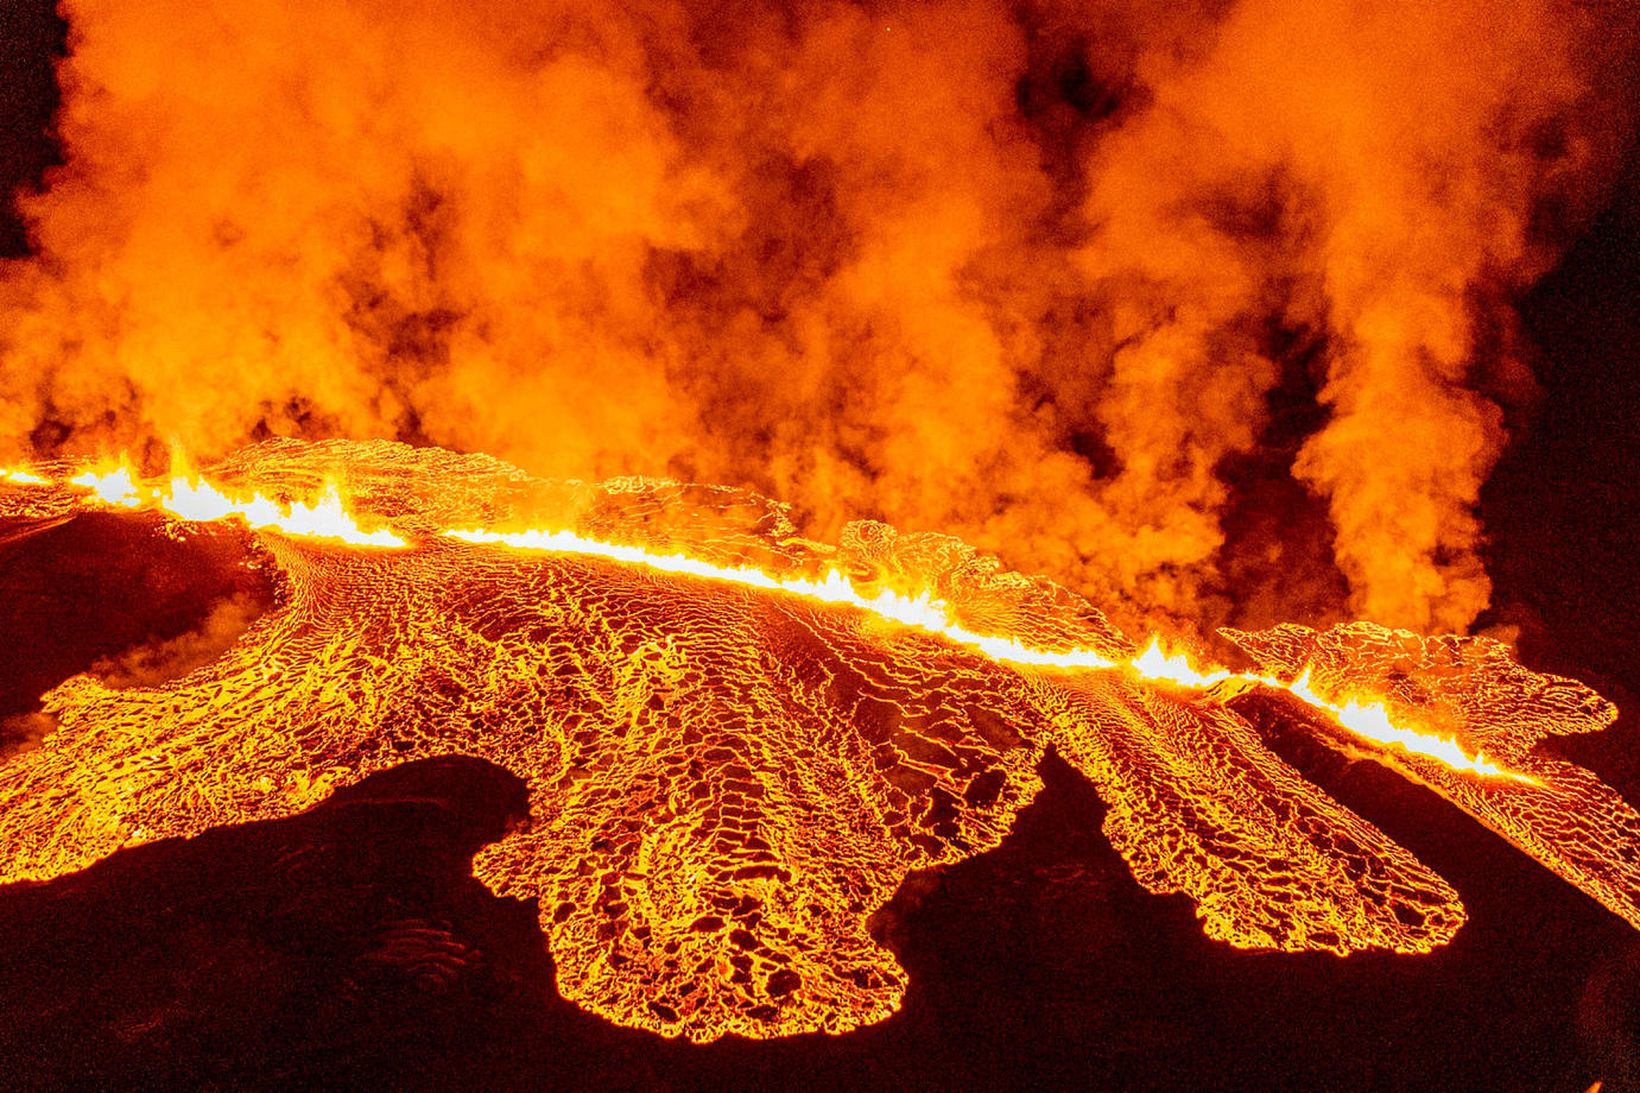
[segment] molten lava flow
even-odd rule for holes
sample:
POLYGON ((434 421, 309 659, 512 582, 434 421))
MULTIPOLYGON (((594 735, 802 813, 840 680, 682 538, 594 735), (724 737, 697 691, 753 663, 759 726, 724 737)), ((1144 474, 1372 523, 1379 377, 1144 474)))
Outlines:
POLYGON ((1016 664, 1065 669, 1127 668, 1145 679, 1199 689, 1210 688, 1231 679, 1282 689, 1337 718, 1340 724, 1363 739, 1382 746, 1394 746, 1477 775, 1533 782, 1530 776, 1505 770, 1481 756, 1468 755, 1455 739, 1431 735, 1394 722, 1383 702, 1350 700, 1340 704, 1319 695, 1311 686, 1308 672, 1292 682, 1220 668, 1196 669, 1185 654, 1166 654, 1155 636, 1142 654, 1124 662, 1113 661, 1090 649, 1049 650, 1029 647, 1012 637, 977 634, 956 622, 951 606, 934 598, 927 589, 911 596, 882 588, 868 595, 860 593, 843 573, 830 569, 821 579, 781 578, 747 566, 724 567, 682 554, 656 554, 637 547, 597 541, 568 532, 534 529, 516 532, 453 530, 444 534, 467 542, 499 545, 515 549, 594 556, 673 573, 787 593, 864 610, 888 620, 934 633, 975 649, 996 660, 1016 664))
POLYGON ((232 496, 190 474, 175 474, 164 484, 154 488, 138 483, 127 460, 122 459, 111 470, 86 470, 67 481, 88 490, 96 501, 109 506, 155 510, 188 522, 205 522, 239 518, 253 529, 275 531, 294 536, 336 540, 359 546, 398 548, 406 546, 406 541, 385 528, 366 532, 343 503, 337 484, 327 481, 313 501, 283 503, 255 492, 232 496))
POLYGON ((103 504, 131 508, 143 506, 144 499, 137 486, 129 466, 123 460, 119 466, 111 470, 102 472, 88 470, 70 479, 71 483, 89 490, 96 499, 103 504))
POLYGON ((176 478, 158 499, 157 506, 169 514, 188 521, 211 521, 238 517, 255 529, 276 531, 293 536, 337 540, 359 546, 397 548, 407 546, 406 541, 387 529, 364 531, 343 504, 338 488, 334 483, 327 483, 313 502, 282 505, 261 495, 233 499, 207 483, 176 478))
POLYGON ((1387 696, 1395 705, 1430 710, 1502 765, 1529 776, 1530 780, 1477 778, 1443 763, 1420 762, 1418 756, 1393 748, 1374 753, 1376 759, 1435 790, 1485 825, 1628 921, 1640 927, 1640 812, 1587 770, 1535 750, 1546 736, 1599 731, 1616 721, 1617 707, 1587 687, 1567 678, 1534 673, 1515 662, 1507 645, 1485 638, 1425 637, 1361 622, 1321 632, 1290 624, 1259 633, 1225 632, 1267 672, 1286 675, 1304 667, 1325 691, 1350 686, 1387 696))
POLYGON ((1236 673, 1224 668, 1196 669, 1185 654, 1166 654, 1162 649, 1157 637, 1131 665, 1143 678, 1195 688, 1211 688, 1230 680, 1258 684, 1288 692, 1310 705, 1333 716, 1341 726, 1363 739, 1384 747, 1395 747, 1439 762, 1454 770, 1487 777, 1503 777, 1534 785, 1533 777, 1506 769, 1486 760, 1483 754, 1468 755, 1455 738, 1421 732, 1395 722, 1384 702, 1349 699, 1340 704, 1317 693, 1311 684, 1311 673, 1306 669, 1291 681, 1254 673, 1236 673))
POLYGON ((1436 760, 1455 771, 1464 771, 1487 777, 1506 777, 1528 784, 1536 784, 1536 780, 1529 775, 1506 770, 1487 760, 1482 752, 1470 757, 1453 738, 1417 732, 1393 723, 1384 702, 1362 702, 1352 699, 1340 705, 1318 695, 1311 685, 1311 673, 1307 670, 1296 680, 1285 685, 1267 677, 1247 675, 1238 678, 1253 679, 1283 688, 1313 706, 1331 713, 1343 726, 1362 738, 1436 760))
POLYGON ((938 634, 996 659, 1013 663, 1070 668, 1104 669, 1118 666, 1115 662, 1090 649, 1052 651, 1027 647, 1015 638, 974 633, 953 621, 951 609, 926 590, 910 595, 884 589, 862 595, 847 576, 833 568, 817 579, 776 576, 748 566, 721 566, 683 554, 659 554, 635 547, 586 538, 567 531, 500 532, 476 530, 450 530, 443 534, 472 543, 500 545, 514 549, 583 555, 640 565, 660 571, 797 595, 827 603, 861 609, 886 620, 938 634))
MULTIPOLYGON (((531 529, 511 532, 475 530, 444 530, 444 535, 471 543, 498 545, 512 549, 593 556, 667 572, 806 597, 826 603, 857 608, 889 621, 934 633, 1007 663, 1065 669, 1109 669, 1119 664, 1090 649, 1053 650, 1030 647, 1013 636, 979 634, 957 623, 950 605, 937 600, 927 588, 911 595, 883 588, 864 595, 844 573, 831 568, 817 578, 777 576, 750 566, 722 566, 682 553, 659 554, 639 547, 590 539, 565 530, 531 529)), ((335 483, 327 483, 315 502, 283 505, 257 493, 235 497, 193 475, 173 475, 168 484, 155 490, 138 486, 125 459, 111 471, 86 471, 69 481, 86 488, 103 504, 132 508, 151 508, 192 523, 241 518, 251 527, 301 537, 328 538, 363 546, 405 547, 406 541, 387 529, 365 532, 343 504, 335 483)), ((1290 682, 1218 668, 1195 668, 1185 654, 1166 654, 1155 636, 1143 653, 1121 664, 1145 679, 1204 689, 1232 679, 1280 688, 1335 716, 1342 725, 1364 739, 1385 746, 1397 746, 1476 775, 1532 780, 1466 753, 1454 739, 1437 737, 1393 722, 1383 703, 1351 699, 1340 705, 1314 692, 1307 673, 1290 682)))
POLYGON ((997 844, 1042 784, 1034 771, 1050 746, 1091 781, 1109 806, 1104 830, 1147 890, 1188 894, 1210 936, 1249 948, 1426 952, 1450 939, 1465 917, 1457 894, 1425 865, 1272 754, 1239 709, 1240 693, 1265 684, 1345 720, 1314 719, 1321 739, 1359 752, 1364 733, 1380 761, 1435 789, 1633 922, 1640 923, 1640 816, 1586 772, 1529 751, 1544 726, 1595 728, 1610 707, 1582 685, 1528 672, 1482 639, 1427 639, 1369 628, 1232 635, 1257 661, 1259 675, 1199 669, 1155 643, 1139 652, 1090 605, 1049 582, 1008 573, 956 540, 858 522, 832 548, 799 540, 781 508, 743 491, 621 479, 599 487, 538 482, 495 460, 395 445, 279 442, 240 452, 185 489, 105 468, 75 484, 0 491, 0 543, 85 507, 144 508, 251 524, 247 542, 282 583, 279 605, 212 662, 160 686, 116 688, 87 675, 67 680, 43 699, 60 728, 0 769, 0 880, 61 876, 133 843, 301 811, 338 787, 409 759, 459 753, 486 757, 529 781, 535 825, 481 851, 473 871, 499 893, 537 900, 565 996, 613 1021, 695 1039, 850 1030, 898 1008, 906 975, 866 926, 911 870, 962 860, 997 844), (255 499, 312 495, 313 482, 347 481, 346 528, 377 527, 410 546, 393 552, 304 529, 293 506, 262 507, 255 499), (1380 708, 1324 697, 1380 695, 1380 708), (554 533, 456 529, 562 527, 554 533))

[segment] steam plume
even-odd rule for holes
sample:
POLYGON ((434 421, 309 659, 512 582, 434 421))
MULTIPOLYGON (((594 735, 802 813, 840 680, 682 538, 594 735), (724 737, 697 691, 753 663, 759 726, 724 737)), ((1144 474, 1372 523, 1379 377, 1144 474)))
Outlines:
MULTIPOLYGON (((59 127, 66 163, 24 207, 36 252, 0 276, 0 456, 179 444, 205 458, 267 434, 393 436, 491 452, 545 475, 661 474, 746 484, 792 500, 818 532, 859 515, 958 534, 1119 607, 1206 623, 1237 620, 1229 603, 1268 602, 1255 588, 1226 589, 1225 514, 1248 499, 1225 468, 1249 457, 1296 477, 1324 501, 1353 610, 1389 624, 1463 629, 1488 602, 1474 500, 1505 439, 1506 412, 1531 395, 1507 300, 1542 271, 1597 197, 1624 130, 1615 62, 1629 38, 1612 13, 1546 0, 1430 5, 1254 0, 1189 8, 1155 2, 693 3, 191 0, 64 0, 72 34, 59 127), (1271 393, 1296 388, 1326 408, 1317 428, 1291 437, 1267 414, 1271 393)), ((1291 550, 1273 533, 1256 549, 1291 550)))

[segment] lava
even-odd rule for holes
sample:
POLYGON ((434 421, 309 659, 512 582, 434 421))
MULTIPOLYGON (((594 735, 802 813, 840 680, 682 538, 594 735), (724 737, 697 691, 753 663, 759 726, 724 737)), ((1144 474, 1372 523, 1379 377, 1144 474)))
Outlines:
POLYGON ((1453 738, 1423 733, 1394 724, 1383 701, 1363 702, 1354 699, 1338 704, 1320 696, 1311 685, 1311 674, 1307 671, 1296 680, 1283 685, 1266 677, 1248 675, 1237 678, 1254 679, 1281 687, 1313 706, 1331 713, 1341 725, 1362 738, 1384 745, 1397 746, 1410 753, 1429 757, 1456 771, 1466 771, 1486 777, 1505 777, 1528 784, 1536 785, 1536 780, 1529 775, 1506 770, 1489 761, 1480 753, 1470 757, 1453 738))
MULTIPOLYGON (((151 509, 187 522, 207 522, 238 518, 254 529, 276 531, 288 535, 336 540, 359 546, 394 548, 407 546, 406 541, 386 529, 364 530, 343 502, 337 484, 327 481, 314 500, 282 502, 254 492, 233 496, 191 474, 173 474, 167 482, 154 488, 136 481, 128 460, 123 458, 111 470, 88 469, 68 479, 70 484, 87 489, 96 502, 116 507, 151 509)), ((47 480, 32 475, 39 484, 47 480)))
POLYGON ((118 467, 107 471, 86 470, 70 479, 70 483, 87 489, 101 503, 120 507, 135 508, 143 504, 143 496, 139 491, 129 466, 123 460, 118 467))
POLYGON ((1532 752, 1543 733, 1601 729, 1616 712, 1577 682, 1529 672, 1487 638, 1427 638, 1359 623, 1318 634, 1300 627, 1226 635, 1255 661, 1253 672, 1197 667, 1153 638, 1141 651, 1084 601, 1047 581, 1009 573, 956 540, 857 522, 831 547, 799 539, 780 507, 743 491, 623 478, 600 486, 535 481, 497 460, 398 445, 277 441, 243 451, 210 471, 148 484, 123 467, 66 470, 47 486, 0 490, 0 534, 95 508, 244 523, 247 547, 278 575, 280 603, 211 663, 159 686, 115 688, 87 674, 63 682, 43 699, 60 728, 0 769, 0 880, 57 877, 137 842, 302 811, 341 786, 414 757, 479 754, 527 779, 537 824, 481 851, 473 869, 496 892, 538 900, 564 996, 619 1023, 699 1040, 846 1030, 884 1018, 901 1004, 905 973, 865 925, 911 870, 955 862, 996 845, 1040 787, 1035 767, 1050 746, 1093 783, 1109 807, 1104 830, 1147 890, 1188 894, 1210 936, 1247 948, 1425 953, 1449 940, 1465 919, 1458 893, 1408 851, 1308 782, 1269 749, 1238 709, 1249 691, 1280 689, 1328 744, 1371 756, 1441 794, 1633 923, 1640 924, 1640 814, 1582 769, 1532 752))
POLYGON ((750 567, 722 567, 682 554, 654 554, 641 548, 586 539, 571 532, 533 529, 519 532, 452 530, 443 534, 472 543, 496 544, 515 549, 589 555, 639 565, 662 571, 772 590, 861 609, 888 620, 934 633, 1006 663, 1065 669, 1095 669, 1126 668, 1146 680, 1205 690, 1232 679, 1281 689, 1336 717, 1341 725, 1365 740, 1432 758, 1456 770, 1532 783, 1532 778, 1466 753, 1458 742, 1395 723, 1383 702, 1350 699, 1340 704, 1315 692, 1307 672, 1290 681, 1220 668, 1197 669, 1183 653, 1166 654, 1160 636, 1154 636, 1142 654, 1118 663, 1090 649, 1049 650, 1027 646, 1012 636, 976 634, 954 620, 952 608, 924 589, 913 596, 881 588, 865 596, 842 573, 831 569, 821 579, 780 578, 750 567))
MULTIPOLYGON (((1013 636, 976 633, 954 621, 952 608, 924 589, 911 595, 884 588, 863 595, 843 573, 832 568, 817 578, 781 577, 750 566, 721 566, 685 553, 659 554, 640 547, 585 538, 570 531, 533 528, 520 531, 445 529, 441 534, 470 543, 497 545, 511 549, 595 556, 661 571, 806 597, 826 603, 854 607, 890 621, 934 633, 1007 663, 1066 669, 1107 669, 1122 666, 1143 678, 1202 690, 1233 679, 1281 689, 1334 716, 1341 725, 1365 740, 1435 759, 1456 770, 1532 783, 1532 778, 1466 753, 1456 739, 1429 734, 1395 722, 1383 702, 1351 698, 1340 703, 1316 693, 1307 672, 1290 681, 1217 667, 1197 668, 1184 653, 1166 653, 1157 635, 1140 655, 1118 663, 1086 648, 1052 650, 1030 647, 1013 636)), ((335 482, 327 482, 315 502, 282 504, 256 493, 234 497, 191 474, 172 476, 168 484, 152 490, 138 485, 124 457, 112 471, 85 471, 68 480, 89 490, 97 501, 112 506, 154 509, 186 522, 206 522, 238 518, 253 528, 294 536, 338 540, 360 546, 402 548, 407 542, 386 528, 365 532, 343 502, 335 482)))

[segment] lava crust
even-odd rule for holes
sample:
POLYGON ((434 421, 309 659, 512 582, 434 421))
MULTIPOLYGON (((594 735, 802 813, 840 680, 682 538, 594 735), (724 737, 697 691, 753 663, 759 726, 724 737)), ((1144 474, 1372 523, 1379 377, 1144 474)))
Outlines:
MULTIPOLYGON (((956 540, 857 522, 832 547, 799 539, 782 506, 741 490, 632 479, 594 485, 540 482, 497 460, 396 444, 275 441, 239 453, 211 471, 213 482, 294 495, 340 477, 354 511, 389 525, 411 546, 389 551, 246 529, 246 550, 276 575, 277 603, 210 664, 156 686, 116 688, 88 673, 69 678, 43 699, 59 728, 0 769, 0 880, 53 878, 145 841, 302 812, 342 787, 412 759, 481 756, 526 781, 534 823, 483 848, 473 870, 495 893, 536 900, 565 997, 617 1023, 697 1040, 847 1031, 893 1014, 905 990, 905 973, 866 925, 912 870, 956 862, 996 846, 1041 786, 1036 767, 1051 746, 1090 780, 1110 806, 1105 830, 1147 890, 1190 895, 1209 935, 1241 946, 1293 950, 1426 952, 1450 939, 1465 919, 1458 893, 1411 854, 1299 775, 1218 694, 1148 682, 1121 668, 1079 671, 1022 667, 851 607, 602 559, 472 544, 437 534, 448 527, 559 526, 587 535, 790 576, 842 569, 860 583, 933 590, 976 632, 1007 634, 1030 646, 1087 648, 1126 661, 1136 648, 1091 605, 1050 582, 1009 573, 956 540)), ((1542 776, 1543 785, 1490 784, 1412 756, 1385 760, 1447 795, 1635 922, 1635 876, 1618 864, 1640 841, 1633 810, 1581 769, 1528 756, 1533 731, 1599 727, 1610 707, 1581 684, 1530 674, 1493 646, 1441 645, 1475 651, 1459 691, 1406 683, 1446 669, 1425 657, 1386 675, 1383 644, 1423 639, 1360 627, 1318 636, 1295 628, 1238 637, 1255 656, 1292 674, 1315 662, 1341 684, 1376 680, 1404 709, 1441 712, 1462 697, 1459 735, 1542 776), (1602 818, 1572 847, 1563 836, 1592 800, 1602 818)), ((73 517, 80 499, 68 486, 0 488, 0 543, 73 517)))

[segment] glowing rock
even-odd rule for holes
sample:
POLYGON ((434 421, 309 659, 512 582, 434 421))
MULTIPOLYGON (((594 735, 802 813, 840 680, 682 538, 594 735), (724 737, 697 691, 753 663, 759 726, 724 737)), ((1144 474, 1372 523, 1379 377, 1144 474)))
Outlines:
MULTIPOLYGON (((1111 807, 1105 828, 1147 889, 1191 895, 1210 935, 1239 945, 1288 949, 1426 951, 1450 938, 1464 918, 1456 893, 1427 867, 1266 750, 1248 723, 1208 693, 1150 684, 1130 669, 1025 666, 852 605, 596 556, 516 550, 444 536, 447 528, 563 527, 582 537, 795 578, 846 571, 854 588, 923 588, 969 633, 1006 636, 1024 649, 1080 649, 1104 663, 1133 661, 1138 651, 1088 604, 1048 581, 1011 574, 947 536, 903 536, 880 524, 851 524, 835 549, 797 539, 781 507, 741 491, 630 479, 593 486, 536 481, 495 460, 395 445, 276 442, 240 453, 209 473, 223 496, 310 497, 340 476, 353 511, 409 545, 400 550, 248 530, 247 542, 279 575, 282 602, 214 662, 160 687, 113 690, 86 675, 67 680, 45 699, 61 728, 0 771, 0 879, 56 877, 140 841, 301 811, 340 786, 409 759, 450 754, 480 755, 520 775, 530 786, 535 825, 481 851, 474 872, 497 892, 538 899, 565 996, 617 1022, 698 1040, 854 1029, 898 1008, 906 975, 865 926, 911 870, 958 861, 996 845, 1041 785, 1034 770, 1050 744, 1091 780, 1111 807)), ((65 487, 0 493, 0 523, 57 520, 72 506, 65 487)), ((1485 790, 1502 800, 1528 789, 1503 779, 1485 790)))

